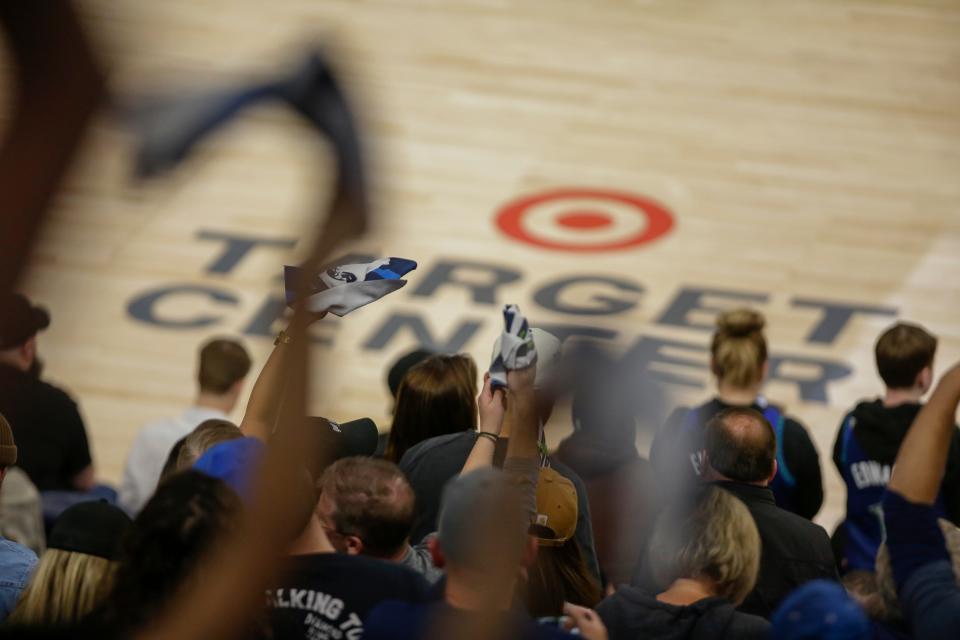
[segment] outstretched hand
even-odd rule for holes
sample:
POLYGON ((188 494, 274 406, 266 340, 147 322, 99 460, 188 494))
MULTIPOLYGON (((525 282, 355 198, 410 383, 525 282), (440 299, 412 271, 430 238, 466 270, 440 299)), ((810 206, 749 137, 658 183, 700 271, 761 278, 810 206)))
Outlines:
POLYGON ((484 383, 483 388, 477 400, 480 419, 480 431, 490 433, 499 436, 503 425, 505 410, 505 391, 499 387, 494 388, 489 373, 484 376, 484 383))
POLYGON ((564 603, 563 612, 570 620, 567 630, 578 629, 581 636, 590 640, 607 640, 608 636, 607 630, 604 624, 597 614, 591 609, 569 603, 564 603))

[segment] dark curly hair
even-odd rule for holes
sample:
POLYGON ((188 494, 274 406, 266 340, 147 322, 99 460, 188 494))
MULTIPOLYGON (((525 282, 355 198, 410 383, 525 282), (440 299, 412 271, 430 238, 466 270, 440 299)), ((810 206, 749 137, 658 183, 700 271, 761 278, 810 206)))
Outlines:
POLYGON ((203 554, 210 550, 216 539, 236 526, 241 510, 240 498, 222 481, 193 470, 187 470, 173 475, 165 480, 135 519, 124 539, 114 587, 101 614, 101 620, 111 628, 123 632, 143 628, 167 605, 195 567, 203 554))

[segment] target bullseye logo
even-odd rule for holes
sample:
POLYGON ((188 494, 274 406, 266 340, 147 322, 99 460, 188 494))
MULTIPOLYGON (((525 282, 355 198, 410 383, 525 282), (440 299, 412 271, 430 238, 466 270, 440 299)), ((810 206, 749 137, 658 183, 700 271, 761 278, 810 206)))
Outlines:
POLYGON ((505 234, 528 244, 548 249, 578 252, 599 252, 625 249, 648 243, 669 232, 674 223, 672 214, 660 203, 642 196, 615 191, 594 189, 557 189, 522 197, 506 204, 497 214, 496 224, 505 234))

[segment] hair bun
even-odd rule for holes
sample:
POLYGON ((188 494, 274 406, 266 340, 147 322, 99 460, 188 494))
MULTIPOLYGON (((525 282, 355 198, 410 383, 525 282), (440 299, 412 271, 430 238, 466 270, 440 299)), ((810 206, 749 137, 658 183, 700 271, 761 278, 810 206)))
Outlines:
POLYGON ((757 332, 762 331, 765 325, 765 317, 760 313, 750 309, 743 308, 728 311, 721 313, 717 318, 716 323, 718 332, 731 337, 745 337, 757 332))

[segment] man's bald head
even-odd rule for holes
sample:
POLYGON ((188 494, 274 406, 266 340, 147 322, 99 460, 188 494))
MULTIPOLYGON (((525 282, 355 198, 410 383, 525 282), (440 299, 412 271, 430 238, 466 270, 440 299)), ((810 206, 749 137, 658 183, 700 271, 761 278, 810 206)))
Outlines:
POLYGON ((766 483, 774 474, 776 462, 776 438, 773 428, 760 412, 749 408, 731 408, 720 412, 707 424, 705 434, 705 448, 709 464, 715 472, 731 480, 750 483, 766 483))

